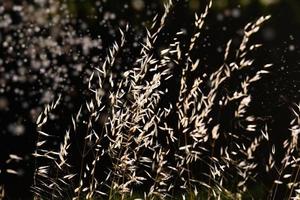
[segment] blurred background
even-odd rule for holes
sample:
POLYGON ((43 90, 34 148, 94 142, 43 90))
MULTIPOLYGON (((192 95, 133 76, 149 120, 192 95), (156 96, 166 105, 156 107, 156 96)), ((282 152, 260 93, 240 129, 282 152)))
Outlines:
MULTIPOLYGON (((30 187, 32 183, 34 160, 31 155, 34 151, 36 139, 36 119, 46 104, 51 102, 62 94, 62 104, 57 112, 51 115, 51 120, 62 119, 53 124, 51 131, 56 134, 63 133, 71 123, 71 115, 76 112, 89 94, 87 87, 88 79, 94 67, 102 64, 108 48, 115 40, 120 38, 119 28, 124 30, 127 23, 130 27, 127 34, 128 46, 121 60, 117 62, 117 68, 122 72, 129 68, 139 55, 139 49, 145 35, 145 27, 149 27, 154 16, 163 13, 163 0, 157 0, 147 1, 143 0, 0 0, 0 186, 4 186, 7 196, 11 199, 31 199, 30 187), (18 155, 21 159, 9 159, 11 154, 18 155)), ((299 49, 300 33, 300 0, 213 0, 213 6, 207 19, 204 33, 200 42, 196 47, 198 55, 202 58, 204 68, 212 68, 222 63, 225 45, 231 37, 234 43, 238 43, 243 28, 248 22, 256 19, 263 15, 272 15, 272 17, 255 39, 254 41, 265 45, 255 56, 258 64, 274 63, 271 74, 259 81, 252 90, 255 108, 252 112, 271 123, 272 138, 280 143, 287 132, 291 116, 290 105, 300 102, 300 53, 299 49)), ((188 35, 192 29, 194 21, 194 13, 203 11, 207 1, 197 0, 174 0, 175 6, 159 41, 160 48, 167 43, 170 36, 176 32, 182 30, 188 35)))

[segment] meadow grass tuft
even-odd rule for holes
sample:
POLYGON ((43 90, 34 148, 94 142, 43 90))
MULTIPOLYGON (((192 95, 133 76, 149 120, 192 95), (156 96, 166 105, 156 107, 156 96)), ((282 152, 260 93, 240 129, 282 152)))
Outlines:
POLYGON ((36 199, 177 199, 230 199, 255 198, 257 188, 253 187, 261 164, 257 158, 258 149, 263 147, 267 153, 266 161, 263 166, 266 173, 276 173, 274 183, 267 195, 269 199, 276 199, 279 186, 286 185, 284 197, 297 197, 300 192, 298 176, 300 170, 298 146, 298 135, 300 131, 300 106, 295 104, 294 117, 290 126, 291 137, 282 144, 286 153, 281 163, 275 161, 276 148, 269 138, 267 124, 261 124, 256 117, 248 113, 252 98, 250 90, 253 84, 269 73, 270 63, 258 67, 252 55, 262 44, 251 43, 251 39, 271 16, 263 16, 245 26, 239 45, 233 45, 230 39, 225 46, 223 64, 210 74, 203 73, 202 59, 201 55, 194 56, 193 52, 204 31, 205 20, 212 5, 212 0, 207 4, 202 14, 195 14, 194 31, 186 44, 179 37, 184 33, 179 30, 163 48, 157 42, 163 31, 171 14, 173 4, 171 0, 165 6, 165 12, 154 17, 142 43, 139 55, 130 68, 118 76, 115 67, 118 59, 127 43, 126 39, 130 26, 119 30, 119 38, 111 45, 102 65, 95 67, 88 80, 88 89, 91 95, 72 117, 70 125, 57 148, 49 148, 48 143, 53 136, 45 131, 50 113, 60 108, 60 97, 55 101, 47 105, 37 119, 37 143, 36 141, 34 183, 32 187, 36 199), (249 70, 255 65, 255 72, 249 70), (242 77, 237 83, 236 77, 242 77), (227 110, 233 110, 228 115, 227 110), (230 131, 227 127, 230 123, 230 131))

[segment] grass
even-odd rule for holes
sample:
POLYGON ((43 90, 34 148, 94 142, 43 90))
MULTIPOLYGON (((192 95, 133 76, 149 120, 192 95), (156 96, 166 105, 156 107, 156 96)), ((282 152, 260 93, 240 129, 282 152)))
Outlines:
POLYGON ((251 42, 253 37, 271 16, 265 16, 247 24, 244 28, 240 43, 236 49, 230 39, 224 50, 224 63, 209 74, 204 73, 201 64, 202 58, 193 54, 204 29, 206 17, 213 1, 209 1, 202 14, 195 14, 194 30, 188 42, 184 43, 179 39, 183 32, 179 31, 172 37, 170 42, 162 48, 157 44, 157 40, 161 35, 172 12, 172 1, 165 5, 165 12, 153 19, 151 28, 146 30, 146 35, 142 43, 140 53, 130 69, 124 71, 120 78, 115 71, 116 63, 126 46, 126 35, 129 30, 129 26, 120 31, 120 36, 108 51, 102 65, 95 67, 89 78, 88 87, 91 95, 72 117, 70 125, 63 136, 60 145, 49 149, 51 134, 46 132, 46 127, 49 122, 49 115, 60 107, 60 98, 45 107, 37 120, 37 140, 35 153, 35 168, 33 191, 36 198, 47 199, 65 198, 70 199, 166 199, 170 198, 189 199, 256 199, 265 194, 262 185, 251 186, 256 180, 259 163, 256 158, 257 151, 263 144, 267 144, 268 157, 265 166, 267 172, 276 172, 270 199, 276 199, 278 188, 287 183, 286 197, 290 198, 298 194, 298 179, 299 169, 298 158, 299 106, 295 105, 294 113, 295 118, 291 123, 291 137, 284 142, 283 147, 286 153, 282 162, 275 162, 275 151, 269 138, 267 126, 260 126, 255 116, 248 114, 248 109, 251 105, 251 93, 249 88, 267 74, 271 63, 256 68, 255 73, 249 69, 257 64, 250 54, 262 46, 251 42), (227 117, 236 124, 229 132, 223 118, 227 117), (231 109, 235 110, 230 115, 224 111, 231 109), (243 77, 237 83, 236 77, 243 77))

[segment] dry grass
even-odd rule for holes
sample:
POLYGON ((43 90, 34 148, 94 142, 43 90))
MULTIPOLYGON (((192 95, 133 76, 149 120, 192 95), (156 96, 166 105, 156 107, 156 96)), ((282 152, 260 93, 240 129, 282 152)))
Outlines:
POLYGON ((291 138, 283 143, 286 154, 281 164, 274 162, 276 147, 269 140, 267 124, 263 128, 257 125, 256 117, 248 114, 247 110, 251 103, 250 87, 264 75, 268 73, 269 64, 257 68, 256 74, 247 73, 246 69, 252 67, 255 60, 250 57, 251 52, 259 48, 261 44, 249 44, 250 39, 271 16, 262 17, 246 25, 239 48, 234 50, 230 40, 227 44, 224 55, 224 63, 214 72, 205 76, 191 78, 191 74, 201 71, 200 58, 194 58, 190 55, 201 35, 207 14, 212 2, 209 3, 203 13, 195 16, 195 30, 185 50, 179 37, 183 32, 176 33, 171 43, 158 55, 153 53, 158 47, 156 41, 165 26, 172 7, 172 1, 165 5, 165 12, 161 17, 156 16, 142 46, 139 57, 133 67, 123 73, 122 79, 116 79, 114 71, 115 61, 126 43, 126 33, 130 27, 120 31, 120 41, 115 42, 110 49, 103 65, 95 68, 89 80, 89 89, 93 95, 72 118, 72 124, 66 132, 59 149, 47 149, 47 142, 51 135, 42 131, 49 115, 59 104, 59 99, 46 107, 37 119, 38 135, 35 154, 36 162, 33 190, 37 199, 83 199, 113 199, 117 198, 126 199, 140 193, 143 199, 163 199, 177 197, 184 199, 198 199, 201 195, 208 199, 241 199, 248 189, 248 185, 256 179, 258 162, 255 158, 258 147, 263 143, 268 143, 270 147, 268 161, 265 167, 267 172, 275 168, 278 174, 269 197, 275 199, 278 185, 287 184, 288 188, 286 198, 299 195, 298 135, 300 131, 300 106, 294 112, 296 117, 291 123, 291 138), (221 120, 223 110, 235 104, 235 111, 230 119, 238 125, 228 132, 221 120), (165 84, 174 81, 174 69, 180 69, 180 80, 177 99, 169 99, 172 88, 165 84), (240 73, 244 79, 233 90, 227 91, 223 87, 240 73), (80 152, 76 154, 76 143, 83 131, 82 126, 85 130, 80 152), (78 168, 68 161, 77 156, 78 168))

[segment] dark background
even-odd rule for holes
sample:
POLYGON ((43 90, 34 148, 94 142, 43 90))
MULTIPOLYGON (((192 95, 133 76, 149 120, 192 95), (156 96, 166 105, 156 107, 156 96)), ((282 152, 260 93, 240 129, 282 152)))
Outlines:
MULTIPOLYGON (((145 33, 144 27, 149 27, 152 18, 157 14, 163 12, 163 1, 155 0, 150 1, 142 0, 117 0, 95 1, 91 0, 39 1, 24 1, 2 0, 0 4, 0 152, 0 185, 4 185, 7 196, 11 199, 22 199, 31 198, 30 187, 32 180, 34 162, 31 155, 34 151, 36 138, 36 129, 35 122, 38 115, 46 104, 62 94, 62 104, 53 116, 53 120, 59 119, 51 128, 54 134, 63 134, 65 129, 71 124, 71 114, 76 112, 89 94, 87 87, 87 81, 93 66, 100 66, 107 52, 107 48, 119 37, 118 27, 124 29, 126 24, 130 24, 130 30, 126 38, 131 44, 119 65, 120 71, 126 70, 139 54, 139 47, 145 33), (23 158, 21 162, 7 162, 10 154, 15 154, 23 158), (17 171, 18 175, 6 173, 6 169, 13 169, 17 171)), ((225 44, 231 38, 237 43, 243 26, 250 21, 258 18, 262 15, 272 14, 272 17, 255 38, 255 42, 265 45, 255 56, 258 64, 274 63, 270 74, 257 83, 252 89, 254 99, 252 112, 271 124, 271 138, 280 144, 286 136, 291 115, 290 109, 293 103, 299 103, 300 85, 299 51, 300 31, 300 0, 215 0, 206 22, 206 27, 202 39, 196 48, 199 55, 203 58, 205 70, 210 70, 222 63, 225 44)), ((200 13, 205 5, 205 1, 195 0, 185 1, 177 0, 171 15, 168 19, 167 26, 159 42, 162 46, 166 44, 172 34, 183 29, 189 33, 192 28, 194 12, 200 13)))

